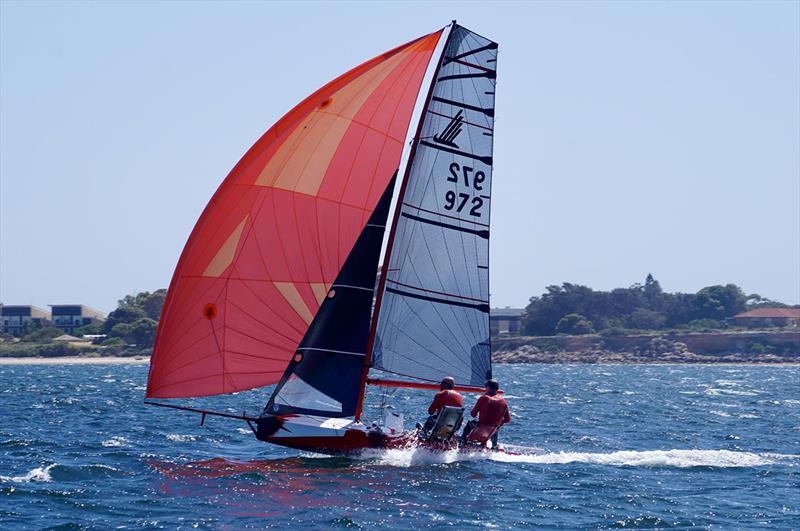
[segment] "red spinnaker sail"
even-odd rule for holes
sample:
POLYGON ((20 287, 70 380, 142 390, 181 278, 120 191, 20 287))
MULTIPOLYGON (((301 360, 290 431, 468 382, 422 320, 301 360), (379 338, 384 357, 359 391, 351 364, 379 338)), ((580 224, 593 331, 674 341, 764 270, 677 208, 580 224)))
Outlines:
POLYGON ((171 282, 160 323, 149 374, 147 396, 165 398, 224 394, 272 384, 278 381, 400 162, 403 145, 423 77, 442 32, 436 32, 394 49, 351 70, 308 97, 267 131, 237 164, 218 189, 198 221, 184 249, 171 282))

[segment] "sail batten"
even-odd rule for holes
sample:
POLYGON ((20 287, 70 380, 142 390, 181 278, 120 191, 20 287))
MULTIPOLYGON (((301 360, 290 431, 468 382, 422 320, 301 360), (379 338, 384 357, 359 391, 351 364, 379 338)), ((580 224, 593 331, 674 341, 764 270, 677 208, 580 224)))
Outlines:
POLYGON ((167 295, 151 363, 147 396, 160 398, 202 396, 234 392, 276 383, 318 312, 343 265, 387 187, 399 163, 406 132, 425 71, 441 35, 440 31, 400 46, 365 63, 334 80, 301 102, 261 137, 239 161, 212 198, 197 223, 180 258, 167 295))

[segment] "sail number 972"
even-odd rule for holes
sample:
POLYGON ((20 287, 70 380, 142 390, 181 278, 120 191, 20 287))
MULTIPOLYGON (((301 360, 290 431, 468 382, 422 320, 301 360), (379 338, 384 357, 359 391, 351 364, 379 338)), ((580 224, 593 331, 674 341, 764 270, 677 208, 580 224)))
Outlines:
MULTIPOLYGON (((474 197, 471 194, 462 192, 460 193, 450 190, 445 193, 445 201, 444 208, 447 210, 454 210, 459 213, 468 208, 469 215, 477 217, 482 216, 480 211, 483 204, 483 198, 478 196, 474 197)), ((485 173, 480 170, 474 172, 474 168, 467 166, 461 166, 455 162, 450 164, 450 176, 446 177, 448 182, 459 183, 463 177, 464 185, 468 188, 472 188, 477 191, 483 190, 483 184, 486 179, 485 173)))

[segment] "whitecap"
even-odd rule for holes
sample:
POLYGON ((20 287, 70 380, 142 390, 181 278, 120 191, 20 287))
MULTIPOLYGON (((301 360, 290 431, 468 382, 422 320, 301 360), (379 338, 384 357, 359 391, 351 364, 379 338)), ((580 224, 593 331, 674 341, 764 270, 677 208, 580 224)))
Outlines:
POLYGON ((55 466, 55 463, 49 465, 36 468, 31 470, 25 474, 20 476, 4 476, 0 475, 0 482, 30 483, 31 482, 51 482, 52 478, 49 471, 55 466))
POLYGON ((107 447, 119 447, 128 444, 129 441, 123 437, 119 436, 114 436, 112 438, 102 442, 102 446, 107 447))
POLYGON ((191 442, 197 440, 197 436, 193 435, 171 434, 167 435, 167 439, 176 442, 191 442))
POLYGON ((705 394, 711 396, 729 395, 742 396, 756 396, 763 391, 739 391, 731 389, 726 389, 710 388, 705 390, 705 394))

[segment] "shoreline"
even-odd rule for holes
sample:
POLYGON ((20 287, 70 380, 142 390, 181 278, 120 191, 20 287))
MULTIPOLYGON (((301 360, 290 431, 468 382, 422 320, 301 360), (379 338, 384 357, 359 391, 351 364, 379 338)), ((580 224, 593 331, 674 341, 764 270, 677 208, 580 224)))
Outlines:
POLYGON ((114 365, 133 364, 150 364, 150 357, 137 356, 129 357, 90 357, 72 356, 70 357, 0 357, 0 366, 5 365, 87 365, 110 364, 114 365))

